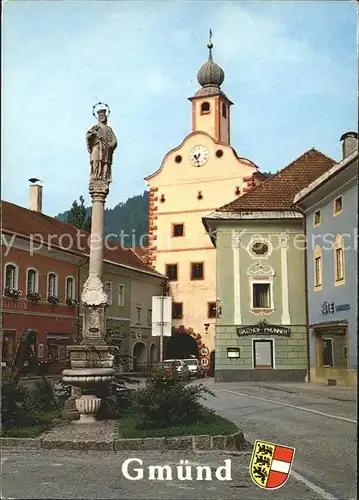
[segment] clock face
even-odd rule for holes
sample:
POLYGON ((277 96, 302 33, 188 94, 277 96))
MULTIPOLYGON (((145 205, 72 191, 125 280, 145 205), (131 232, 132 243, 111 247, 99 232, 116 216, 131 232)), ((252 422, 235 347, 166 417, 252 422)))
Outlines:
POLYGON ((205 165, 208 160, 209 156, 209 150, 204 146, 198 145, 193 147, 190 151, 189 156, 189 160, 192 165, 198 167, 205 165))

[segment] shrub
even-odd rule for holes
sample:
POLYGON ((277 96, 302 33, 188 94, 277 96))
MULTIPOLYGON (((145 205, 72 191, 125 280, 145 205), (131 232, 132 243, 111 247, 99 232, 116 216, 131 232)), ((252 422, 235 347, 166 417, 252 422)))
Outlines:
POLYGON ((54 393, 51 384, 44 379, 39 379, 41 380, 37 380, 30 391, 31 404, 40 412, 45 412, 51 410, 55 408, 54 393))
MULTIPOLYGON (((176 425, 184 425, 202 421, 204 413, 204 407, 200 404, 199 400, 207 394, 215 395, 202 384, 188 385, 188 381, 179 375, 175 370, 168 372, 164 370, 155 370, 146 382, 145 388, 136 391, 133 398, 133 405, 140 418, 139 425, 140 429, 168 427, 176 425)), ((206 409, 206 414, 208 417, 208 410, 206 409)))
POLYGON ((35 425, 40 421, 39 413, 32 403, 30 393, 27 387, 19 381, 19 372, 7 367, 2 370, 2 424, 5 429, 8 428, 35 425))

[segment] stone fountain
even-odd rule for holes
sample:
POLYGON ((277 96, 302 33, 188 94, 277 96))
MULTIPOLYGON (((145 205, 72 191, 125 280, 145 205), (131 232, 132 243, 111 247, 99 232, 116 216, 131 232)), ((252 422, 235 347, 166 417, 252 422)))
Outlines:
POLYGON ((87 148, 90 155, 90 162, 91 168, 89 186, 89 190, 92 200, 92 213, 90 243, 89 275, 83 287, 81 301, 83 308, 83 331, 81 344, 67 347, 70 357, 71 369, 67 369, 62 372, 63 381, 72 385, 72 394, 78 412, 80 416, 78 423, 92 423, 96 421, 96 415, 101 405, 101 399, 98 395, 104 387, 108 387, 115 371, 112 367, 114 358, 109 351, 110 347, 105 343, 107 295, 104 291, 102 279, 103 265, 104 231, 104 213, 105 201, 109 191, 109 186, 112 180, 111 170, 113 153, 117 146, 117 140, 115 134, 107 124, 108 116, 110 112, 109 107, 102 103, 97 103, 93 108, 93 114, 99 123, 87 131, 86 138, 87 148), (95 109, 102 105, 102 109, 98 109, 96 118, 95 109))

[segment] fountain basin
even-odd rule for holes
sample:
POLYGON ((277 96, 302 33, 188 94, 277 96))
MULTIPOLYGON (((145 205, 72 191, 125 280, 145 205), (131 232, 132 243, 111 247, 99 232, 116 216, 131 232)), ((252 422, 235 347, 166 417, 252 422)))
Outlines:
POLYGON ((77 369, 67 369, 63 370, 62 375, 63 381, 68 383, 75 387, 79 387, 84 389, 92 387, 103 384, 109 384, 111 381, 115 372, 114 368, 79 368, 77 369))

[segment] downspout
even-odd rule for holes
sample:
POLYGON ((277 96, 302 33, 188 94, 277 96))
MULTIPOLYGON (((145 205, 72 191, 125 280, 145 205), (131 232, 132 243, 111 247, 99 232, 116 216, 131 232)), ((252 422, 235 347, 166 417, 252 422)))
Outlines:
POLYGON ((306 324, 307 344, 307 374, 308 382, 310 382, 310 346, 309 323, 309 319, 308 296, 308 269, 307 265, 308 259, 307 231, 307 225, 306 216, 304 212, 301 208, 297 207, 296 208, 303 216, 303 230, 306 244, 305 247, 304 257, 305 275, 305 320, 306 324))

